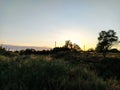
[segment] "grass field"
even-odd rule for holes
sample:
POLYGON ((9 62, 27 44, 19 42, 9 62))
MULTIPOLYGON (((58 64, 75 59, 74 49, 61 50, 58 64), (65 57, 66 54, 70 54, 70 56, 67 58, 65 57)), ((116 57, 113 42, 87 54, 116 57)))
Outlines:
POLYGON ((120 60, 119 56, 118 54, 109 54, 104 60, 101 55, 97 55, 86 53, 75 53, 75 54, 66 52, 68 53, 61 52, 53 55, 15 55, 11 57, 9 56, 0 55, 0 90, 120 90, 120 75, 119 71, 120 67, 120 60), (118 55, 116 58, 114 55, 118 55))

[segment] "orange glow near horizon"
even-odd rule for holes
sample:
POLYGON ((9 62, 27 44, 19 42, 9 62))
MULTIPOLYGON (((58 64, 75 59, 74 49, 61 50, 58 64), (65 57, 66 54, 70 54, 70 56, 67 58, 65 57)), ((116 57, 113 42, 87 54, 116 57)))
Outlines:
MULTIPOLYGON (((16 41, 12 42, 9 40, 8 42, 0 43, 3 44, 7 44, 21 46, 32 46, 43 47, 47 47, 54 48, 55 46, 55 40, 56 42, 56 46, 58 47, 62 47, 65 43, 66 40, 70 40, 73 44, 74 43, 78 44, 81 48, 82 49, 84 49, 84 44, 85 46, 85 48, 86 50, 90 48, 94 48, 96 46, 92 44, 91 45, 91 40, 88 39, 90 39, 89 34, 86 34, 88 33, 82 31, 82 29, 71 29, 67 28, 69 29, 62 29, 58 31, 61 31, 55 34, 52 34, 55 36, 48 38, 43 38, 42 42, 40 39, 39 41, 39 37, 40 38, 38 34, 38 36, 34 36, 33 34, 33 36, 28 38, 28 36, 26 40, 22 40, 20 43, 20 41, 16 41), (77 31, 79 30, 80 32, 77 31), (38 39, 36 39, 37 37, 38 39)), ((95 44, 96 44, 94 41, 92 42, 95 44)))

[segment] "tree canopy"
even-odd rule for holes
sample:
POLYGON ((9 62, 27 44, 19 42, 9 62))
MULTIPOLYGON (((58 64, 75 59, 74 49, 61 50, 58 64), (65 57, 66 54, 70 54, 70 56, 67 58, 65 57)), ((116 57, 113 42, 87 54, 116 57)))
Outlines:
POLYGON ((106 31, 102 31, 99 33, 98 42, 96 49, 97 52, 102 52, 104 56, 105 57, 108 50, 115 44, 116 44, 117 41, 118 43, 118 36, 116 36, 116 32, 113 30, 110 30, 106 31))

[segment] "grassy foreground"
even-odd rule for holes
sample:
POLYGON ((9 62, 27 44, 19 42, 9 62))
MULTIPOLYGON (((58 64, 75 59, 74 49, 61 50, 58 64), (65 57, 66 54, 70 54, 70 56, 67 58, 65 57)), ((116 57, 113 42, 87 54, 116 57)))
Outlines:
POLYGON ((88 65, 82 63, 74 64, 69 62, 62 59, 58 59, 52 58, 53 57, 46 55, 48 56, 26 55, 22 55, 11 57, 9 57, 1 55, 0 58, 0 90, 120 90, 120 86, 118 81, 114 79, 112 79, 104 80, 102 77, 98 76, 96 72, 91 70, 88 65))

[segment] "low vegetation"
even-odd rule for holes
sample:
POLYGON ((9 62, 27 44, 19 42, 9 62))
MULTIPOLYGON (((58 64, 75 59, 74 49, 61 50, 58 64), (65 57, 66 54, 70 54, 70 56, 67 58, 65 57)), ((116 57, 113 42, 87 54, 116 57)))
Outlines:
POLYGON ((75 53, 75 54, 68 52, 70 53, 65 54, 65 52, 58 52, 58 53, 50 55, 18 55, 10 56, 0 55, 0 90, 120 90, 120 85, 119 81, 120 79, 119 75, 120 75, 119 71, 120 65, 120 58, 106 58, 106 60, 100 60, 103 58, 99 55, 93 56, 89 54, 83 53, 75 53), (67 55, 60 58, 59 55, 63 55, 63 54, 67 55), (96 57, 100 57, 102 58, 98 60, 96 57))

